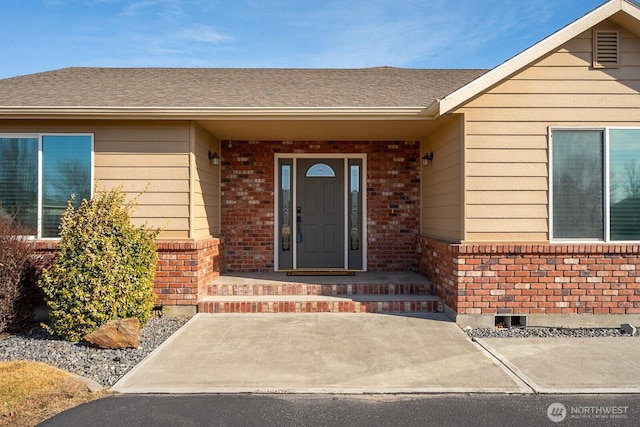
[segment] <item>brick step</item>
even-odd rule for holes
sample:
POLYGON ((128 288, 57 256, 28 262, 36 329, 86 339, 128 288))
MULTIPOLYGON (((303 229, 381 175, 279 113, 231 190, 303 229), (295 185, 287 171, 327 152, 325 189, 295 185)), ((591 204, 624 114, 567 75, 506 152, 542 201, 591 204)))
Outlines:
POLYGON ((281 295, 310 295, 338 296, 349 295, 434 295, 434 285, 430 283, 408 284, 319 284, 297 283, 276 283, 258 284, 254 283, 242 284, 230 284, 218 283, 214 282, 207 287, 207 295, 216 296, 244 296, 281 295))
POLYGON ((351 295, 347 297, 341 297, 314 295, 260 295, 256 296, 207 296, 201 299, 198 304, 198 312, 211 313, 321 313, 325 312, 342 313, 430 313, 443 311, 442 301, 437 297, 429 295, 351 295))
POLYGON ((430 313, 443 312, 444 308, 442 300, 436 296, 430 295, 353 295, 352 298, 361 304, 362 312, 373 313, 430 313))
POLYGON ((320 313, 325 312, 348 313, 361 313, 361 304, 350 299, 309 295, 302 296, 290 295, 273 296, 268 294, 259 296, 208 296, 201 299, 198 304, 198 312, 211 313, 320 313))

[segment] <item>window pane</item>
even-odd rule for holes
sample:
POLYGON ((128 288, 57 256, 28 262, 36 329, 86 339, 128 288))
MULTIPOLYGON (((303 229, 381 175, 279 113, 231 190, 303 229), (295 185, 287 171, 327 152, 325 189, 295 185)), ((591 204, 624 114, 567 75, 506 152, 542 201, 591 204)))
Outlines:
POLYGON ((55 237, 59 235, 59 228, 60 218, 65 209, 71 194, 75 194, 75 204, 77 205, 85 198, 90 198, 91 192, 91 136, 43 136, 42 143, 43 168, 42 175, 43 182, 42 211, 42 237, 55 237))
POLYGON ((610 240, 640 240, 640 129, 611 129, 610 134, 610 240))
POLYGON ((350 219, 350 250, 358 250, 360 245, 360 233, 359 216, 360 208, 359 204, 360 196, 360 165, 350 165, 350 213, 349 211, 350 219))
POLYGON ((333 169, 329 165, 322 163, 317 163, 309 168, 305 175, 308 177, 335 177, 335 173, 333 169))
POLYGON ((282 210, 281 215, 281 251, 289 251, 291 248, 291 229, 290 220, 291 198, 291 165, 285 164, 281 166, 281 206, 282 210))
POLYGON ((554 131, 553 137, 553 237, 558 238, 604 239, 603 207, 603 131, 554 131))
POLYGON ((0 216, 7 219, 11 218, 25 226, 30 234, 36 235, 37 217, 38 184, 37 179, 38 142, 38 138, 0 138, 0 216))

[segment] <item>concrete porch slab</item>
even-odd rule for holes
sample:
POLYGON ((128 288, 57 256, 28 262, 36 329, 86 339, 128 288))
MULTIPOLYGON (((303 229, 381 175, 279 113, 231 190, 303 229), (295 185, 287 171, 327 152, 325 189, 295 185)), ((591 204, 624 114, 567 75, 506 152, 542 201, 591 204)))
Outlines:
POLYGON ((474 343, 452 322, 443 314, 415 317, 374 314, 285 314, 271 315, 249 314, 198 314, 146 359, 114 385, 112 390, 125 393, 426 393, 457 392, 502 392, 525 393, 531 390, 474 343))
POLYGON ((287 272, 260 272, 258 273, 244 272, 242 273, 227 273, 214 279, 213 283, 221 285, 248 284, 293 283, 326 284, 417 284, 426 284, 430 283, 426 277, 414 272, 356 272, 355 276, 287 276, 287 272))

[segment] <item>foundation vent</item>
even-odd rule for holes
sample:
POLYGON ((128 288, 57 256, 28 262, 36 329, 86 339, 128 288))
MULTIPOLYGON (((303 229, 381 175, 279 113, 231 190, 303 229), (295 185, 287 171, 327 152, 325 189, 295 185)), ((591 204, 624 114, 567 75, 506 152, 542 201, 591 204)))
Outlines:
POLYGON ((494 317, 494 323, 496 328, 526 328, 528 324, 527 321, 527 316, 498 315, 494 317))
POLYGON ((619 47, 619 35, 618 31, 606 30, 594 30, 593 39, 593 68, 615 68, 619 67, 619 60, 620 56, 619 47))

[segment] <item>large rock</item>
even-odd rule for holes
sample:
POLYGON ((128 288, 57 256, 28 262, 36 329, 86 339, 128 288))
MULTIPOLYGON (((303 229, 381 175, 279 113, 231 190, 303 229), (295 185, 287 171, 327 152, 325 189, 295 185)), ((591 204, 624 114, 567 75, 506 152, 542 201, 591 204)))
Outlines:
POLYGON ((109 349, 138 348, 138 338, 140 326, 140 321, 136 318, 124 319, 110 320, 95 331, 85 336, 84 339, 87 344, 94 347, 109 349))

